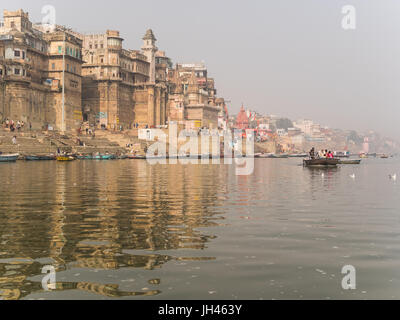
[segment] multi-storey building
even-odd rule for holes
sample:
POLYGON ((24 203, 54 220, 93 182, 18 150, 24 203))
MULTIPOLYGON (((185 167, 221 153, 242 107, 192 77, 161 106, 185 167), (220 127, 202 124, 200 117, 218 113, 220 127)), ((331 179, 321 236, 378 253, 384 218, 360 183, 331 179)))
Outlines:
POLYGON ((179 123, 185 123, 187 127, 193 128, 205 127, 218 128, 218 117, 220 109, 216 104, 216 90, 214 86, 214 80, 208 77, 208 72, 204 64, 177 64, 175 69, 170 69, 168 75, 168 79, 170 83, 170 92, 168 106, 168 112, 170 121, 176 121, 179 123))
POLYGON ((29 19, 29 15, 22 10, 12 12, 4 10, 4 21, 0 29, 0 59, 2 67, 0 94, 1 99, 0 116, 3 121, 6 119, 19 120, 32 124, 33 128, 41 128, 45 125, 56 129, 65 130, 75 128, 80 124, 81 116, 81 54, 82 42, 67 30, 59 27, 54 26, 51 30, 45 29, 40 25, 33 25, 29 19))
POLYGON ((171 60, 171 59, 167 57, 164 51, 157 51, 155 56, 156 70, 156 74, 155 76, 156 82, 167 82, 168 70, 173 68, 173 64, 171 60))
POLYGON ((208 77, 208 73, 204 64, 179 65, 174 69, 171 61, 164 52, 158 50, 153 30, 149 29, 144 36, 141 51, 124 49, 119 32, 110 30, 103 34, 91 35, 83 35, 64 27, 49 25, 34 25, 29 19, 29 15, 22 10, 12 12, 4 10, 4 21, 0 23, 0 121, 7 119, 20 120, 31 124, 34 129, 46 126, 58 130, 70 130, 80 127, 84 121, 92 125, 111 129, 130 128, 136 125, 151 127, 164 126, 168 119, 188 123, 195 127, 205 126, 218 128, 218 115, 222 116, 226 107, 221 101, 217 102, 214 80, 208 77))
POLYGON ((104 34, 82 36, 83 40, 84 63, 82 73, 84 78, 83 89, 83 119, 91 124, 112 129, 123 127, 130 128, 135 124, 153 126, 165 124, 166 89, 155 84, 156 72, 156 61, 155 54, 157 50, 155 43, 155 38, 152 31, 148 30, 144 38, 143 52, 123 49, 123 41, 118 31, 109 30, 104 34))

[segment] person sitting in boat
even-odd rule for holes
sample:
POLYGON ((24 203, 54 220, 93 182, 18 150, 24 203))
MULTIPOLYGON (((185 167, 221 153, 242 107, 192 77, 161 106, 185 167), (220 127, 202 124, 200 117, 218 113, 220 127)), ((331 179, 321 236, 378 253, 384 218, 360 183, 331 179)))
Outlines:
POLYGON ((310 154, 310 158, 314 160, 315 158, 315 148, 313 147, 310 151, 309 156, 310 154))
POLYGON ((334 159, 334 156, 332 152, 330 151, 329 150, 327 158, 330 159, 334 159))

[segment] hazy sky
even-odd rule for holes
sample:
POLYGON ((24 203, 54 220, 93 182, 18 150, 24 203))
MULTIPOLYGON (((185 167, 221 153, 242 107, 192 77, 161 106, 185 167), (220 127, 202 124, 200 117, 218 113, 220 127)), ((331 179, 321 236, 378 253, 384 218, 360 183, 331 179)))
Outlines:
POLYGON ((120 29, 126 48, 139 49, 142 43, 141 39, 147 28, 152 28, 158 40, 158 47, 176 62, 205 62, 209 70, 209 75, 215 78, 219 95, 231 101, 229 108, 232 114, 239 110, 241 103, 262 113, 281 115, 292 119, 309 118, 331 127, 357 130, 374 129, 384 134, 400 139, 400 0, 282 0, 205 0, 201 1, 183 0, 100 0, 92 1, 62 0, 1 0, 2 7, 11 10, 22 8, 30 13, 31 19, 36 22, 42 20, 41 9, 44 4, 53 4, 57 11, 57 24, 67 25, 80 32, 103 32, 107 29, 120 29), (347 31, 342 29, 343 5, 353 5, 357 10, 357 30, 347 31))

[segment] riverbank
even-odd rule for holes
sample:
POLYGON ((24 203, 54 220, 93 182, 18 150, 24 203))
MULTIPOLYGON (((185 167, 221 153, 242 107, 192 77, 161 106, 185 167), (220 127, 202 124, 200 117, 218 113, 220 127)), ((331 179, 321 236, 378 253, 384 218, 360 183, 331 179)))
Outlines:
MULTIPOLYGON (((124 154, 133 152, 144 155, 148 147, 155 142, 138 139, 138 130, 133 130, 124 132, 96 131, 95 135, 84 134, 79 134, 71 132, 62 135, 58 132, 50 131, 41 131, 37 130, 17 132, 12 132, 2 129, 0 132, 0 151, 4 154, 13 154, 18 153, 22 157, 29 155, 41 155, 54 154, 59 150, 63 152, 78 154, 106 153, 113 154, 124 154), (16 138, 16 144, 12 143, 14 135, 16 138)), ((276 146, 274 142, 264 142, 262 143, 255 143, 254 153, 276 153, 276 146)), ((201 137, 199 137, 199 154, 201 154, 201 137)), ((178 145, 178 150, 186 143, 181 141, 178 145)), ((169 145, 167 142, 167 150, 169 150, 169 145)), ((224 144, 222 139, 221 146, 224 144)))

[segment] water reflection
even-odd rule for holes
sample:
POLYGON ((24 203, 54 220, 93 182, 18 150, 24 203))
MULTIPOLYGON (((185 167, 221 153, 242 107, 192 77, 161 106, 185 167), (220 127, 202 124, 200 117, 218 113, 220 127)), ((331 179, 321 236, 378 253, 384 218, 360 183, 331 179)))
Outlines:
MULTIPOLYGON (((219 198, 217 190, 223 193, 227 171, 223 166, 210 165, 206 170, 201 166, 149 166, 143 161, 88 162, 80 161, 72 163, 25 163, 7 164, 0 166, 0 172, 3 182, 0 187, 0 296, 4 299, 21 299, 35 292, 43 292, 40 281, 28 280, 34 277, 43 276, 41 272, 43 265, 53 265, 58 273, 75 268, 98 270, 116 270, 122 268, 140 268, 146 270, 160 268, 171 260, 211 260, 215 257, 176 257, 158 252, 181 249, 202 250, 216 237, 204 231, 204 227, 219 226, 224 220, 223 213, 214 208, 222 207, 223 198, 219 198)), ((118 285, 80 281, 74 282, 57 282, 57 291, 81 290, 109 297, 118 297, 160 294, 159 290, 131 292, 120 291, 118 285)))

